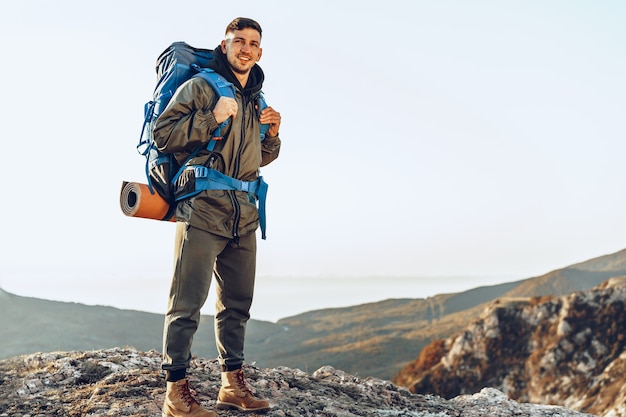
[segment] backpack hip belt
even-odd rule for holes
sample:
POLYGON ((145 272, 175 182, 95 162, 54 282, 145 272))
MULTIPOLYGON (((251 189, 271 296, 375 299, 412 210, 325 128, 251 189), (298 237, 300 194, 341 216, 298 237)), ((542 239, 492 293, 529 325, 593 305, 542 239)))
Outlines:
POLYGON ((262 233, 262 238, 266 239, 266 198, 268 186, 261 175, 255 181, 243 181, 226 175, 216 170, 202 166, 193 165, 185 168, 185 170, 193 170, 195 178, 195 190, 194 195, 203 190, 230 190, 246 192, 255 196, 258 201, 258 209, 260 226, 262 233))

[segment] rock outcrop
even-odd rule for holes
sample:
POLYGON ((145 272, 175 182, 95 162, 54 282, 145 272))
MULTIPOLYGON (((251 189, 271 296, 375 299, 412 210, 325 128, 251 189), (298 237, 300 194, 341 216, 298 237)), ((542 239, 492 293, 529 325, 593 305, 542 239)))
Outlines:
POLYGON ((462 332, 447 339, 434 342, 422 350, 419 358, 400 372, 392 381, 408 388, 415 393, 434 393, 446 398, 478 392, 485 387, 496 388, 516 401, 559 405, 572 409, 608 417, 622 417, 626 416, 626 290, 626 277, 616 277, 592 290, 582 291, 561 297, 541 297, 498 300, 487 307, 481 317, 462 332))
MULTIPOLYGON (((0 417, 46 417, 50 416, 83 417, 123 416, 134 417, 159 417, 164 394, 164 381, 160 369, 161 355, 155 351, 142 352, 131 348, 114 348, 109 350, 42 353, 14 357, 0 361, 0 417)), ((459 396, 448 400, 437 396, 415 394, 388 381, 374 378, 361 379, 328 366, 319 369, 311 374, 285 367, 261 369, 253 365, 246 365, 245 370, 251 385, 260 395, 270 399, 273 408, 264 415, 271 417, 341 416, 394 417, 476 417, 481 416, 500 417, 576 417, 588 415, 560 407, 515 402, 496 389, 486 388, 475 394, 459 396)), ((190 372, 190 378, 204 406, 213 409, 219 386, 219 367, 216 360, 194 358, 190 372)), ((230 412, 217 415, 243 416, 244 413, 230 412)))

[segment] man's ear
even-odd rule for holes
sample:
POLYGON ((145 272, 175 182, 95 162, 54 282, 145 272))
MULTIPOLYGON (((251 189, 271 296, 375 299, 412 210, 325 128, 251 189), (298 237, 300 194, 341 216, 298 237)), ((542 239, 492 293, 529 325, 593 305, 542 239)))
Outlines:
POLYGON ((226 53, 226 40, 222 40, 220 46, 221 46, 221 50, 225 55, 226 53))
POLYGON ((262 54, 262 48, 259 48, 258 56, 256 60, 256 62, 259 62, 261 58, 262 54))

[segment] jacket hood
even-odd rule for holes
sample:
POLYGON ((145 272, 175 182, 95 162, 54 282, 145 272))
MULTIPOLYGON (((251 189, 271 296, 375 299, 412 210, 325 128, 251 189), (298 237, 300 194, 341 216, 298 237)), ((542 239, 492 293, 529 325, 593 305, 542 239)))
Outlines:
POLYGON ((238 90, 242 92, 244 96, 254 96, 261 91, 264 78, 264 74, 261 68, 258 64, 255 64, 250 72, 246 87, 244 88, 231 70, 225 54, 221 51, 221 47, 219 44, 214 50, 214 58, 209 62, 207 66, 225 77, 229 82, 233 83, 238 90))

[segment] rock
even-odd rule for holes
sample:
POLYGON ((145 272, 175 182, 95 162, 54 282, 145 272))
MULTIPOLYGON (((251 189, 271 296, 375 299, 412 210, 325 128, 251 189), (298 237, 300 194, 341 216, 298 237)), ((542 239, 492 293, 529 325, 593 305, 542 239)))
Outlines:
MULTIPOLYGON (((132 417, 159 417, 165 390, 165 382, 160 368, 161 356, 157 351, 140 352, 132 348, 116 348, 107 350, 43 353, 15 357, 0 361, 0 417, 46 417, 50 416, 81 417, 125 416, 132 417)), ((388 381, 370 377, 363 379, 328 366, 323 367, 311 374, 285 367, 261 369, 252 364, 244 367, 250 386, 261 396, 269 399, 273 408, 264 415, 271 417, 287 417, 330 416, 404 417, 489 416, 546 417, 589 416, 560 407, 517 403, 509 399, 502 392, 487 388, 476 394, 461 396, 448 400, 436 396, 415 394, 388 381)), ((204 406, 214 408, 220 382, 220 369, 216 359, 193 358, 189 374, 190 380, 204 406)), ((251 414, 228 412, 233 416, 251 414)))

